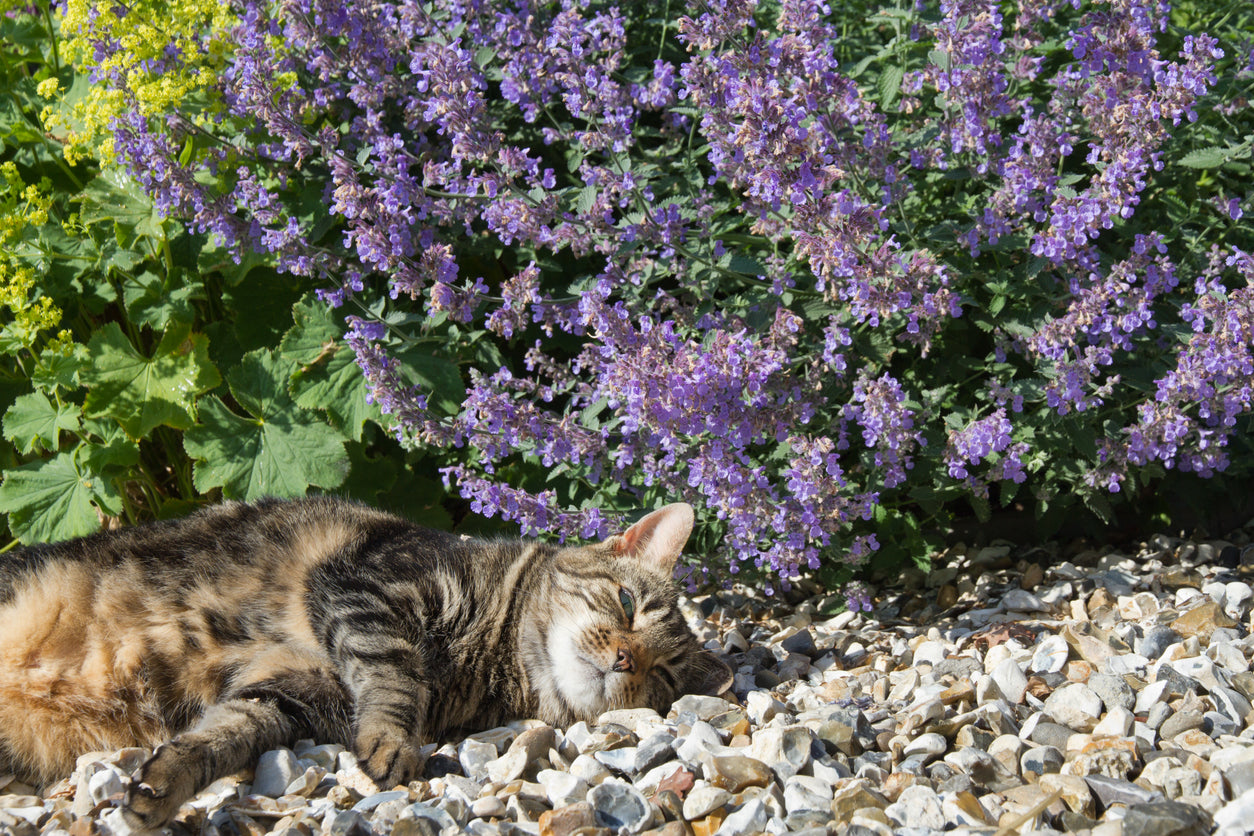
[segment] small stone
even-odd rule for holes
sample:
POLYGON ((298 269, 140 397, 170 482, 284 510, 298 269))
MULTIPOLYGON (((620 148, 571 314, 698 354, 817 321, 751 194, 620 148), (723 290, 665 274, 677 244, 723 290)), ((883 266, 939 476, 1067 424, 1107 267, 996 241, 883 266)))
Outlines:
POLYGON ((669 715, 680 716, 691 711, 699 720, 707 720, 726 711, 729 706, 728 702, 718 697, 690 694, 682 697, 673 703, 669 715))
POLYGON ((1182 636, 1170 627, 1159 625, 1146 630, 1145 637, 1135 644, 1136 652, 1152 661, 1159 659, 1169 646, 1181 642, 1182 636))
POLYGON ((814 637, 809 628, 797 631, 783 640, 780 645, 785 650, 791 653, 802 654, 809 657, 815 657, 817 653, 814 637))
POLYGON ((1066 751, 1069 739, 1076 733, 1074 729, 1054 723, 1041 721, 1037 723, 1032 731, 1029 740, 1042 746, 1051 746, 1061 751, 1066 751))
POLYGON ((1204 717, 1200 712, 1193 710, 1182 710, 1171 715, 1159 728, 1160 737, 1164 740, 1169 740, 1186 731, 1201 728, 1204 722, 1204 717))
POLYGON ((1022 612, 1048 612, 1050 608, 1038 597, 1024 589, 1011 589, 1002 596, 1000 606, 1006 610, 1022 612))
POLYGON ((1094 737, 1115 737, 1119 738, 1126 737, 1132 729, 1135 718, 1131 711, 1121 706, 1110 710, 1094 728, 1092 733, 1094 737))
POLYGON ((1195 636, 1204 642, 1208 642, 1211 634, 1217 627, 1236 627, 1238 622, 1224 612, 1221 605, 1212 600, 1194 607, 1179 617, 1170 624, 1171 628, 1185 638, 1195 636))
POLYGON ((262 754, 258 760, 251 789, 253 794, 275 798, 283 795, 287 787, 304 771, 294 753, 290 749, 283 748, 268 751, 262 754))
POLYGON ((833 789, 830 784, 818 778, 797 774, 786 781, 784 791, 784 801, 787 812, 791 814, 806 811, 816 811, 829 812, 833 796, 833 789))
POLYGON ((1051 673, 1061 671, 1067 662, 1070 652, 1070 648, 1065 639, 1057 634, 1047 634, 1036 644, 1030 665, 1030 670, 1039 673, 1051 673))
POLYGON ((522 776, 528 764, 527 754, 525 750, 511 750, 504 755, 486 764, 487 778, 496 783, 507 783, 522 776))
POLYGON ((1053 746, 1037 746, 1029 749, 1023 753, 1020 762, 1022 773, 1032 772, 1039 776, 1047 774, 1058 773, 1065 761, 1062 752, 1053 746))
POLYGON ((547 725, 524 730, 511 744, 507 754, 519 751, 523 752, 528 763, 547 754, 556 745, 556 731, 547 725))
POLYGON ((638 773, 644 773, 675 758, 674 736, 667 732, 659 732, 644 741, 636 748, 634 762, 634 770, 638 773))
POLYGON ((885 808, 885 812, 892 821, 904 828, 918 828, 938 831, 944 829, 945 821, 941 800, 932 788, 922 785, 917 785, 906 788, 896 802, 885 808))
POLYGON ((594 809, 597 824, 620 833, 625 832, 635 834, 643 832, 649 825, 652 820, 652 809, 644 797, 631 786, 613 781, 605 781, 592 789, 588 795, 588 801, 594 809))
POLYGON ((553 807, 557 808, 585 800, 590 786, 587 781, 571 773, 552 770, 541 770, 536 777, 538 781, 544 789, 546 796, 553 807))
POLYGON ((495 794, 476 799, 471 805, 470 810, 472 817, 485 819, 490 818, 503 818, 506 814, 506 804, 495 794))
POLYGON ((404 790, 396 790, 377 793, 362 799, 353 805, 352 809, 360 813, 366 813, 374 810, 381 805, 388 802, 398 800, 408 803, 410 799, 409 792, 404 790))
POLYGON ((763 831, 770 817, 765 804, 760 798, 754 798, 726 817, 722 824, 716 832, 716 836, 742 836, 742 834, 757 833, 763 831))
POLYGON ((750 786, 767 787, 774 779, 772 771, 765 763, 752 758, 741 756, 710 757, 707 779, 712 785, 737 793, 750 786))
POLYGON ((1006 700, 1012 704, 1018 704, 1023 702, 1028 683, 1027 678, 1020 668, 1017 662, 1012 659, 1007 659, 997 665, 990 674, 991 677, 1006 700))
MULTIPOLYGON (((458 822, 446 811, 427 803, 419 802, 406 807, 400 814, 398 821, 410 819, 424 819, 432 822, 436 827, 437 831, 442 831, 448 828, 459 828, 458 822)), ((369 833, 369 825, 367 824, 367 833, 369 833)))
POLYGON ((1147 803, 1129 806, 1122 822, 1122 833, 1140 836, 1204 836, 1212 831, 1212 819, 1209 813, 1198 807, 1173 801, 1147 803))
POLYGON ((1043 711, 1057 722, 1072 729, 1080 731, 1091 731, 1101 714, 1102 700, 1089 687, 1081 683, 1072 683, 1055 690, 1045 701, 1043 711))
POLYGON ((1107 808, 1114 804, 1122 804, 1128 806, 1164 800, 1160 792, 1146 788, 1126 780, 1121 780, 1098 774, 1083 777, 1093 794, 1098 800, 1103 808, 1107 808))
POLYGON ((705 782, 701 782, 695 785, 684 801, 682 809, 684 819, 691 821, 704 818, 714 811, 725 806, 732 799, 732 794, 726 790, 712 786, 705 782))
POLYGON ((1122 708, 1130 711, 1135 705, 1135 694, 1132 689, 1122 677, 1099 673, 1094 673, 1085 683, 1101 700, 1107 712, 1115 708, 1122 708))
POLYGON ((758 725, 763 725, 779 714, 786 712, 787 708, 783 703, 773 697, 769 691, 750 691, 745 700, 745 711, 753 722, 758 725))
POLYGON ((944 754, 948 747, 948 743, 944 736, 936 733, 930 733, 921 735, 908 743, 901 752, 903 758, 909 758, 913 756, 920 755, 929 760, 944 754))
POLYGON ((537 821, 540 836, 568 836, 584 828, 597 828, 597 818, 592 804, 582 801, 541 813, 537 821))
MULTIPOLYGON (((372 830, 368 821, 362 814, 353 810, 332 812, 324 821, 322 831, 325 836, 371 836, 372 830)), ((449 819, 451 825, 456 826, 455 822, 449 819)))
POLYGON ((1071 810, 1085 816, 1092 817, 1097 813, 1092 793, 1084 778, 1075 775, 1051 774, 1043 774, 1038 782, 1042 791, 1049 793, 1060 791, 1062 800, 1071 810))
POLYGON ((784 728, 770 727, 761 729, 754 735, 748 752, 749 756, 771 766, 781 782, 805 769, 811 759, 811 745, 815 735, 803 725, 784 728))
POLYGON ((500 757, 495 745, 488 742, 467 738, 460 743, 457 750, 459 762, 465 775, 479 781, 485 781, 489 779, 488 764, 500 757))

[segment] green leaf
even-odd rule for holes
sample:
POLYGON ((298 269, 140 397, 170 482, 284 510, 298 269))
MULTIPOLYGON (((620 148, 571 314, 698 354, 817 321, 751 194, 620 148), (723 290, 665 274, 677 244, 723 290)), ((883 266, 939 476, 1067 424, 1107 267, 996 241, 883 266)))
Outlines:
POLYGON ((31 383, 48 394, 59 388, 70 391, 80 388, 81 383, 79 377, 81 370, 91 362, 87 347, 75 342, 66 353, 46 348, 40 355, 39 360, 31 375, 31 383))
POLYGON ((82 374, 83 382, 89 389, 83 409, 88 417, 107 416, 114 418, 133 439, 142 438, 158 425, 166 425, 181 429, 189 428, 195 421, 195 397, 219 385, 221 378, 208 357, 207 340, 203 335, 191 334, 186 324, 172 324, 151 356, 146 356, 135 350, 117 323, 111 322, 94 335, 88 345, 94 362, 82 374))
POLYGON ((898 65, 893 65, 886 68, 878 80, 878 89, 883 107, 887 108, 896 100, 900 92, 904 75, 904 69, 898 65))
POLYGON ((203 298, 203 291, 199 280, 186 281, 183 271, 176 269, 164 278, 148 271, 124 281, 122 287, 123 298, 130 321, 139 326, 146 325, 156 331, 164 328, 173 321, 190 323, 194 316, 191 300, 203 298))
POLYGON ((200 403, 200 423, 184 433, 184 448, 195 461, 193 477, 196 489, 203 492, 219 486, 225 498, 250 500, 266 496, 301 496, 312 485, 328 489, 340 485, 347 475, 349 462, 342 435, 310 413, 302 411, 293 403, 286 386, 295 366, 274 357, 270 351, 255 351, 244 356, 242 363, 227 376, 232 395, 248 413, 247 417, 234 413, 214 395, 200 403))
POLYGON ((1179 164, 1191 168, 1216 168, 1223 165, 1229 159, 1229 149, 1213 146, 1207 148, 1195 150, 1185 155, 1178 160, 1179 164))
POLYGON ((79 426, 79 407, 75 404, 54 404, 41 392, 35 392, 17 398, 3 417, 3 436, 13 442, 23 454, 29 454, 37 450, 54 450, 58 448, 60 430, 76 431, 79 426))
POLYGON ((110 168, 103 171, 83 189, 83 203, 80 217, 84 224, 111 221, 115 224, 120 243, 132 236, 148 236, 162 240, 166 239, 163 224, 167 222, 156 210, 152 200, 142 188, 124 171, 118 168, 110 168))
POLYGON ((412 349, 396 355, 404 373, 425 392, 429 392, 429 404, 455 414, 459 409, 465 397, 465 388, 457 365, 449 360, 426 353, 429 349, 412 349))
POLYGON ((0 511, 9 514, 9 529, 24 544, 58 541, 89 534, 99 529, 101 523, 93 503, 100 493, 112 491, 98 476, 80 470, 73 453, 62 453, 50 459, 36 461, 8 471, 0 488, 0 511))

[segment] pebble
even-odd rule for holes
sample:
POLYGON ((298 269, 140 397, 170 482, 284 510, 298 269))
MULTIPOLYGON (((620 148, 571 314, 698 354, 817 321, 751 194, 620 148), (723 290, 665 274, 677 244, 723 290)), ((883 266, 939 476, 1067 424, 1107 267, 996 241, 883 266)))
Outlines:
MULTIPOLYGON (((1049 544, 1049 555, 1005 544, 950 554, 951 565, 880 591, 880 607, 869 613, 833 612, 830 597, 810 586, 771 598, 741 586, 683 599, 681 605, 709 648, 719 649, 738 674, 732 694, 683 696, 664 715, 647 708, 617 711, 559 730, 528 720, 429 745, 428 773, 405 788, 374 788, 342 745, 309 740, 263 754, 252 772, 217 781, 181 810, 182 831, 289 836, 431 836, 459 831, 479 836, 560 836, 823 833, 836 822, 848 834, 994 833, 1058 792, 1059 800, 1038 810, 1028 830, 1040 834, 1086 830, 1097 836, 1247 832, 1254 821, 1254 675, 1251 671, 1254 561, 1218 561, 1232 542, 1246 549, 1254 539, 1254 524, 1220 542, 1159 537, 1115 551, 1049 544)), ((28 836, 130 836, 116 805, 147 751, 132 749, 80 758, 75 774, 43 795, 12 781, 0 786, 0 832, 28 836)))

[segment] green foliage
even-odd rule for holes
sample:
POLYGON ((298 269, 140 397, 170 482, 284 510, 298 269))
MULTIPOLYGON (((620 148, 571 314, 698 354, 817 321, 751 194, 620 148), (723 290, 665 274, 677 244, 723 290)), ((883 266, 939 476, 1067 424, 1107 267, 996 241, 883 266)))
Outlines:
POLYGON ((71 167, 43 121, 50 115, 35 87, 53 78, 69 93, 50 111, 63 127, 90 85, 58 62, 59 36, 52 15, 0 17, 0 36, 11 55, 0 64, 0 340, 0 455, 6 464, 0 488, 0 513, 7 514, 9 531, 22 543, 53 541, 91 533, 113 516, 133 522, 179 514, 220 497, 236 499, 301 495, 312 489, 332 490, 424 514, 430 524, 450 526, 439 482, 412 475, 394 439, 380 429, 381 412, 367 400, 365 385, 344 339, 344 321, 313 296, 313 283, 278 274, 254 259, 239 263, 181 224, 163 217, 149 196, 123 171, 79 156, 71 167), (406 492, 401 498, 382 494, 396 485, 406 492))

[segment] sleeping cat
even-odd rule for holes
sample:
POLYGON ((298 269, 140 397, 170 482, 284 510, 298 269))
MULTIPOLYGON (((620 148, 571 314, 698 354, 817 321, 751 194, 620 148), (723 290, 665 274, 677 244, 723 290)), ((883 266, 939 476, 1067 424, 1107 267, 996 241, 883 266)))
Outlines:
POLYGON ((227 502, 176 521, 153 523, 0 556, 0 769, 40 783, 67 776, 80 753, 137 745, 159 748, 131 781, 123 813, 135 827, 160 827, 202 786, 248 766, 263 752, 307 737, 345 743, 368 774, 383 788, 406 783, 421 771, 419 747, 452 731, 494 727, 512 718, 536 717, 556 727, 594 718, 608 709, 649 706, 663 712, 681 693, 725 691, 732 676, 727 666, 700 648, 678 610, 671 570, 691 530, 694 512, 685 504, 668 505, 600 544, 563 548, 538 542, 469 540, 438 532, 346 500, 323 497, 291 501, 227 502))

